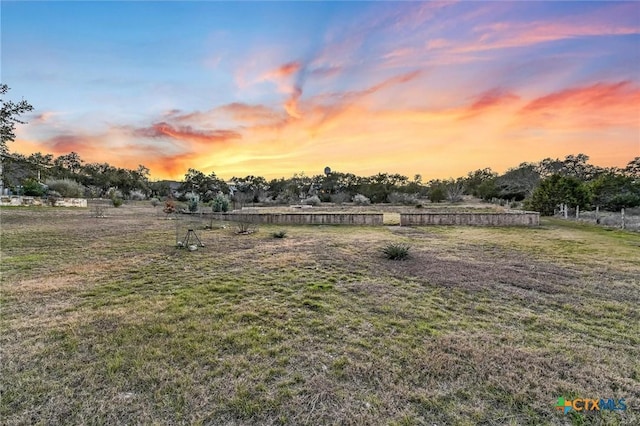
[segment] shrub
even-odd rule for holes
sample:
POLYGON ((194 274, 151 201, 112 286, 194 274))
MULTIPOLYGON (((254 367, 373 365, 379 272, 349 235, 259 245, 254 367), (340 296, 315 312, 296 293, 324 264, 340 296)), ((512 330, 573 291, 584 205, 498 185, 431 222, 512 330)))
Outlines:
POLYGON ((123 203, 124 202, 122 198, 117 197, 113 197, 115 198, 112 198, 112 202, 113 206, 117 208, 121 206, 123 203))
POLYGON ((107 197, 111 199, 116 198, 124 198, 123 195, 122 191, 119 190, 119 189, 111 187, 107 192, 107 197))
POLYGON ((431 188, 429 194, 429 198, 432 203, 438 203, 443 201, 446 199, 446 195, 445 190, 442 186, 436 186, 431 188))
POLYGON ((167 217, 171 214, 172 214, 176 212, 176 205, 174 201, 170 199, 169 199, 165 201, 165 208, 164 206, 163 211, 166 215, 167 213, 167 217))
POLYGON ((85 192, 84 196, 87 198, 98 198, 100 197, 102 193, 102 189, 99 187, 94 185, 90 185, 86 187, 85 188, 85 192))
POLYGON ((188 203, 188 208, 191 213, 193 213, 197 211, 198 209, 198 199, 195 197, 194 197, 190 199, 188 203))
POLYGON ((27 178, 23 183, 23 194, 29 196, 35 196, 39 197, 43 195, 45 191, 43 187, 39 182, 32 178, 27 178))
POLYGON ((242 222, 238 222, 237 227, 237 234, 249 234, 253 233, 257 231, 257 225, 252 222, 248 221, 244 221, 242 222))
POLYGON ((361 194, 356 194, 353 198, 353 200, 354 204, 359 205, 368 205, 371 203, 370 199, 365 196, 361 194))
POLYGON ((286 231, 284 230, 280 230, 276 232, 273 232, 272 234, 273 238, 277 238, 280 239, 285 238, 286 234, 286 231))
POLYGON ((212 200, 211 205, 213 213, 214 212, 227 212, 229 209, 229 202, 228 198, 221 194, 219 194, 212 200))
POLYGON ((142 191, 138 190, 133 190, 132 192, 131 190, 129 197, 131 200, 140 201, 146 199, 146 196, 142 191))
POLYGON ((303 200, 302 199, 302 204, 308 205, 317 206, 321 204, 321 200, 320 199, 317 195, 313 195, 313 196, 307 198, 303 200))
POLYGON ((350 197, 351 198, 349 194, 344 192, 337 192, 339 193, 332 194, 330 197, 331 202, 332 202, 339 205, 350 201, 350 197))
POLYGON ((58 192, 54 191, 49 191, 48 194, 47 202, 53 207, 55 206, 59 198, 61 198, 60 194, 58 192))
POLYGON ((158 206, 160 202, 158 198, 155 197, 150 200, 151 204, 154 208, 158 206))
POLYGON ((46 181, 46 184, 50 190, 56 191, 58 193, 63 197, 72 198, 79 198, 84 196, 84 186, 73 180, 67 179, 51 179, 46 181))
POLYGON ((409 256, 409 246, 404 244, 397 244, 389 244, 382 249, 384 255, 387 259, 394 260, 406 260, 409 256))
POLYGON ((393 192, 387 196, 388 201, 393 204, 414 205, 418 202, 416 194, 412 194, 397 192, 393 192))
POLYGON ((415 205, 415 208, 418 209, 422 209, 423 207, 423 205, 422 204, 419 204, 415 205))

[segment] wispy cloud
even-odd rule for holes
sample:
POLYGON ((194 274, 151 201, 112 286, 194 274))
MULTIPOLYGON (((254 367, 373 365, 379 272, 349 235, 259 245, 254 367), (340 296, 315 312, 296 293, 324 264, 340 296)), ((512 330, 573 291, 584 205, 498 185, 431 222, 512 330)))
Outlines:
POLYGON ((165 122, 153 123, 150 127, 135 129, 134 135, 148 138, 167 137, 182 141, 210 145, 217 145, 241 138, 241 134, 232 130, 200 130, 194 129, 190 126, 185 126, 177 127, 165 122))
POLYGON ((520 122, 532 125, 546 127, 564 127, 568 129, 574 129, 578 127, 585 129, 600 127, 631 126, 640 127, 640 85, 627 81, 622 81, 613 83, 601 82, 586 86, 568 88, 534 99, 519 111, 520 122))

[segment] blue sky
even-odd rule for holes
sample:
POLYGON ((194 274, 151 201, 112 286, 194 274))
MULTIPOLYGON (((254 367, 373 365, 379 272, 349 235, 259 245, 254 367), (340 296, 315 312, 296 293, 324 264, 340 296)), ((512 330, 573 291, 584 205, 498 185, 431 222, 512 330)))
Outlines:
POLYGON ((153 177, 181 177, 189 167, 227 177, 253 174, 271 177, 288 176, 296 172, 320 173, 326 164, 337 170, 369 175, 381 171, 437 177, 457 176, 478 168, 491 167, 500 172, 521 162, 584 152, 602 166, 622 166, 640 153, 640 2, 96 2, 2 2, 2 82, 11 86, 10 98, 25 98, 36 107, 28 125, 18 128, 18 139, 8 147, 21 153, 50 152, 58 155, 76 151, 84 160, 135 168, 139 163, 150 167, 153 177))

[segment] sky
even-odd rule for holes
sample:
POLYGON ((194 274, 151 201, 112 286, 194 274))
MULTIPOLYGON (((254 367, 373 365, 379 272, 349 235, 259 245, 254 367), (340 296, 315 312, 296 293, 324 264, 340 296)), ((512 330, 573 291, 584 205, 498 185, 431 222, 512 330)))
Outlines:
POLYGON ((39 2, 1 1, 1 80, 11 88, 6 98, 29 101, 35 108, 8 149, 24 154, 39 152, 59 155, 76 152, 87 162, 103 162, 134 169, 141 163, 151 170, 151 179, 182 178, 189 167, 224 178, 258 175, 268 178, 323 174, 324 168, 367 176, 381 172, 422 175, 423 180, 461 176, 487 166, 500 173, 521 163, 581 153, 589 155, 593 165, 622 167, 640 154, 640 2, 470 2, 242 2, 174 1, 39 2))

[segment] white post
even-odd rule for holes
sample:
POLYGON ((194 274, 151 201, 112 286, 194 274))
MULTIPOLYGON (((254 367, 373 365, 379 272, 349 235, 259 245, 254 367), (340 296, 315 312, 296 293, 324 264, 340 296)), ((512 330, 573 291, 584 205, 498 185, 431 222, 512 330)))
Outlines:
POLYGON ((575 216, 576 214, 576 219, 579 219, 579 205, 576 206, 576 211, 575 216))
POLYGON ((567 219, 568 217, 568 207, 566 203, 564 205, 564 218, 567 219))
POLYGON ((600 223, 599 218, 599 206, 596 206, 595 216, 596 224, 599 224, 600 223))
POLYGON ((625 229, 625 210, 623 207, 621 210, 621 214, 622 222, 621 229, 625 229))

